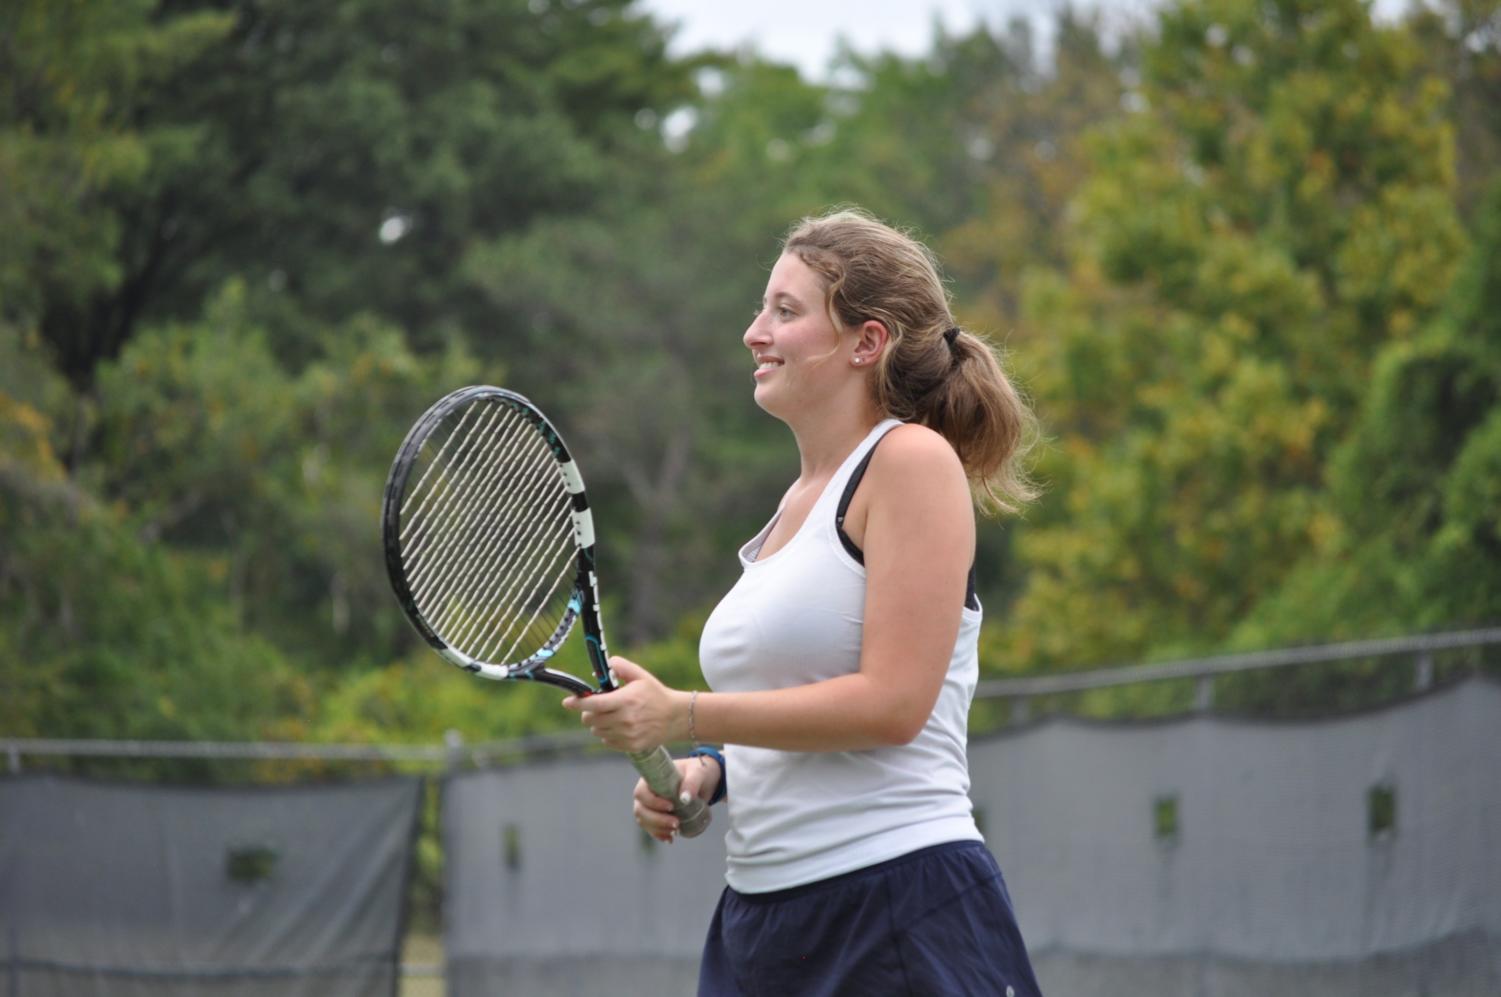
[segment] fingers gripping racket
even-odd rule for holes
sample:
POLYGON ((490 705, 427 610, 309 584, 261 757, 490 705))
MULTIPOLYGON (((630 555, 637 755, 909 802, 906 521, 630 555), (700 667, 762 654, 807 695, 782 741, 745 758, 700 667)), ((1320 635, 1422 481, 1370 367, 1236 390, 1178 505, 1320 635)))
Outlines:
MULTIPOLYGON (((396 456, 385 489, 382 517, 387 570, 401 606, 424 639, 451 663, 488 679, 545 682, 584 696, 614 689, 598 607, 594 528, 582 478, 559 434, 544 415, 522 395, 494 387, 474 386, 456 390, 430 407, 409 431, 396 456), (551 658, 580 619, 598 688, 571 674, 548 667, 551 658)), ((677 801, 681 780, 666 748, 628 755, 655 794, 677 801)), ((681 835, 696 836, 708 824, 708 807, 699 799, 677 806, 681 835)))

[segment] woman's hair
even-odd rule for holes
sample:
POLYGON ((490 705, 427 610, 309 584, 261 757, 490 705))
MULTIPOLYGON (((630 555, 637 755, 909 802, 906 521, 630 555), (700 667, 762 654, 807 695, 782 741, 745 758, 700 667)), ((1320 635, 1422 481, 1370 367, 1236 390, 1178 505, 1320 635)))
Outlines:
POLYGON ((981 509, 1014 512, 1037 494, 1020 462, 1036 437, 1036 422, 1029 408, 1005 374, 991 344, 979 335, 957 328, 935 257, 922 243, 857 209, 845 209, 799 221, 784 238, 783 253, 792 253, 826 282, 829 315, 837 328, 853 328, 873 319, 887 328, 890 339, 874 370, 873 394, 878 407, 890 417, 926 425, 944 436, 959 456, 981 509))

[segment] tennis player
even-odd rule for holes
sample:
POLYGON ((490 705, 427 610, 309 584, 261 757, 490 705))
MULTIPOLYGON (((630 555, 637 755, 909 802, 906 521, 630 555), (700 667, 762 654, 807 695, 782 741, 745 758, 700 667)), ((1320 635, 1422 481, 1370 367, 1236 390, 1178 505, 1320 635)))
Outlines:
MULTIPOLYGON (((710 693, 670 690, 634 661, 611 659, 623 687, 612 693, 564 701, 608 746, 628 751, 681 740, 724 744, 678 761, 685 793, 728 805, 727 883, 710 927, 700 968, 700 995, 1036 995, 1039 991, 1002 876, 972 817, 966 756, 967 718, 975 684, 981 611, 973 586, 975 507, 1013 512, 1033 495, 1018 464, 1032 419, 985 340, 956 326, 934 257, 922 244, 861 212, 848 210, 805 220, 790 230, 744 341, 752 356, 755 402, 793 430, 802 466, 771 522, 739 551, 743 575, 707 620, 701 639, 701 664, 710 693)), ((635 790, 634 818, 664 843, 676 836, 670 804, 640 783, 635 790)))

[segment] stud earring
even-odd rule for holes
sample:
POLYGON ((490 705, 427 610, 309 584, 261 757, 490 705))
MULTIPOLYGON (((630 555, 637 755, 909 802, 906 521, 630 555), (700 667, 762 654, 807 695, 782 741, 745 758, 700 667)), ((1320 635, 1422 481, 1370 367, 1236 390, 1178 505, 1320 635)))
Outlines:
POLYGON ((858 365, 862 363, 862 359, 856 356, 853 360, 854 364, 858 365))

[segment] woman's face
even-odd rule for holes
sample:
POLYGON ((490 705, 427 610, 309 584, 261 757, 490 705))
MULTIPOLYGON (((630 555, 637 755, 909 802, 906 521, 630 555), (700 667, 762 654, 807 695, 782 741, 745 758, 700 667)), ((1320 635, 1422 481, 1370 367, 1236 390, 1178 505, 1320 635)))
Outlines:
POLYGON ((784 417, 800 406, 827 396, 834 386, 833 379, 847 375, 847 364, 839 363, 840 334, 830 319, 826 305, 826 291, 823 279, 796 256, 784 253, 773 267, 760 308, 742 338, 755 360, 755 400, 767 412, 784 417))

